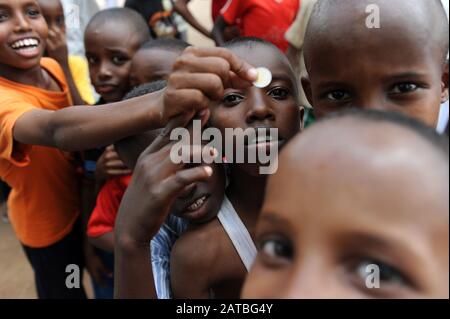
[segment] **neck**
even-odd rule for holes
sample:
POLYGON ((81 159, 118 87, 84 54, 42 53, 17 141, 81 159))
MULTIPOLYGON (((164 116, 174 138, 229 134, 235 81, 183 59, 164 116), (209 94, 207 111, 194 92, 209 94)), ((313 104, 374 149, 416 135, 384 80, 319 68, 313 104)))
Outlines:
POLYGON ((267 176, 263 175, 257 176, 253 176, 238 168, 233 168, 231 171, 231 183, 227 191, 227 195, 235 208, 237 212, 246 225, 252 225, 256 222, 262 207, 265 193, 265 189, 267 180, 267 176))
POLYGON ((36 87, 45 88, 45 80, 44 73, 40 65, 38 65, 32 68, 24 70, 25 69, 20 69, 9 66, 8 65, 0 64, 0 76, 5 78, 11 81, 26 85, 28 85, 36 87))

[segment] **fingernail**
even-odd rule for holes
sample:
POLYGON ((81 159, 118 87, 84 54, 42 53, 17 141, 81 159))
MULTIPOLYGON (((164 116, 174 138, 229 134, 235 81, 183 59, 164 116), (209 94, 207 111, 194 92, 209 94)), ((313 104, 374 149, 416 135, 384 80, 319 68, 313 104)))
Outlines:
POLYGON ((212 176, 213 171, 211 167, 208 166, 204 167, 204 168, 208 176, 212 176))
POLYGON ((211 148, 210 151, 210 155, 215 158, 218 156, 218 152, 217 149, 213 148, 211 148))
POLYGON ((258 72, 256 68, 252 68, 248 70, 248 76, 251 78, 256 80, 258 76, 258 72))

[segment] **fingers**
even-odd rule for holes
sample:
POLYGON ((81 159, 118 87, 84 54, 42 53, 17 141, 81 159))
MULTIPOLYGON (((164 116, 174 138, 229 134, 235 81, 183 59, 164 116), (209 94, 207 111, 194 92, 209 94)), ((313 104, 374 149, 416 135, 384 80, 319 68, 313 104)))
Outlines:
POLYGON ((238 57, 230 51, 224 48, 202 48, 190 47, 185 50, 183 54, 191 54, 198 57, 219 57, 225 60, 229 63, 230 70, 244 80, 251 82, 256 81, 257 77, 257 72, 255 68, 242 59, 238 57))
POLYGON ((225 72, 227 77, 222 78, 218 75, 213 72, 198 73, 176 72, 170 78, 169 82, 172 88, 177 89, 190 89, 199 90, 208 98, 212 100, 221 100, 223 96, 225 87, 224 84, 229 82, 229 73, 225 72))
POLYGON ((194 183, 207 180, 211 177, 213 172, 211 166, 198 166, 198 167, 187 169, 180 171, 166 179, 161 185, 161 187, 166 194, 171 198, 176 198, 180 192, 182 192, 184 188, 194 183))

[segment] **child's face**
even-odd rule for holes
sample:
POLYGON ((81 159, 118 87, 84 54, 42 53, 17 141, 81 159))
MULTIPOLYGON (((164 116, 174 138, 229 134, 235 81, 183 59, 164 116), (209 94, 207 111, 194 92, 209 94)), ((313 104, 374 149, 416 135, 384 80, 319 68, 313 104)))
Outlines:
POLYGON ((130 86, 135 87, 142 84, 149 83, 160 80, 167 80, 172 70, 173 65, 180 54, 172 51, 159 49, 142 49, 137 52, 133 58, 130 74, 130 86))
POLYGON ((91 81, 97 93, 108 103, 112 103, 120 101, 129 90, 129 78, 132 58, 141 45, 138 36, 134 35, 129 26, 116 21, 97 26, 94 26, 85 31, 85 42, 86 56, 88 60, 91 81))
MULTIPOLYGON (((421 155, 402 147, 401 143, 411 143, 411 133, 387 125, 383 134, 375 135, 348 130, 341 135, 326 129, 323 124, 321 138, 296 140, 281 153, 278 173, 270 177, 265 202, 257 229, 256 241, 260 251, 243 290, 243 298, 414 298, 431 297, 448 298, 449 294, 448 170, 444 171, 432 167, 445 167, 444 160, 427 155, 431 147, 420 145, 421 155), (367 276, 376 273, 366 266, 376 264, 379 268, 379 288, 368 289, 365 282, 377 283, 367 276), (399 143, 392 148, 384 146, 393 135, 399 143), (354 143, 355 134, 365 134, 364 143, 354 143), (330 136, 340 141, 330 146, 330 136)), ((385 124, 371 123, 372 127, 385 124)))
POLYGON ((66 28, 65 25, 65 18, 63 8, 61 4, 60 0, 38 0, 39 5, 41 9, 43 15, 47 23, 49 30, 54 30, 58 29, 65 33, 66 28))
MULTIPOLYGON (((253 86, 246 89, 236 89, 230 88, 225 90, 225 94, 222 101, 212 106, 210 124, 219 129, 224 137, 226 128, 240 128, 244 130, 248 128, 278 128, 279 147, 281 147, 299 131, 301 122, 301 110, 299 106, 297 84, 295 76, 287 62, 280 58, 274 49, 263 46, 250 49, 241 45, 240 47, 229 49, 234 53, 256 67, 264 67, 272 71, 273 79, 270 85, 264 89, 260 89, 253 86)), ((258 166, 252 164, 237 164, 252 175, 259 174, 258 166)), ((246 149, 260 146, 262 145, 246 145, 246 149)))
POLYGON ((40 60, 45 50, 45 44, 48 33, 47 25, 41 13, 38 3, 33 0, 0 0, 0 64, 6 65, 18 69, 29 69, 40 65, 40 60))
POLYGON ((225 189, 225 174, 223 166, 220 164, 212 164, 213 174, 211 178, 204 182, 199 182, 186 189, 173 204, 171 210, 171 214, 188 220, 193 223, 198 224, 207 222, 216 217, 220 209, 224 197, 225 189))
MULTIPOLYGON (((417 28, 417 23, 406 22, 400 18, 403 14, 399 13, 395 21, 390 21, 390 16, 385 12, 382 16, 383 22, 381 29, 370 29, 348 17, 348 27, 341 21, 331 21, 336 27, 326 37, 320 37, 311 46, 307 63, 310 78, 302 81, 307 96, 314 108, 314 112, 319 118, 333 112, 348 108, 360 108, 375 109, 399 112, 417 119, 433 127, 437 125, 440 105, 446 98, 448 90, 448 68, 443 67, 441 47, 431 44, 434 40, 423 39, 417 28), (359 29, 358 24, 362 25, 359 29)), ((330 19, 346 19, 346 14, 342 13, 340 17, 330 17, 330 19)), ((351 9, 347 14, 356 14, 351 9)))

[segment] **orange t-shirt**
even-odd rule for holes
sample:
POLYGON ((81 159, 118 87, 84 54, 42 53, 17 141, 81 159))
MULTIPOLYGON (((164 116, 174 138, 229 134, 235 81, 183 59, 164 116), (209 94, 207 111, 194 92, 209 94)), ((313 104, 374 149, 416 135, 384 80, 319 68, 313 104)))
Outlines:
POLYGON ((77 174, 69 154, 53 148, 20 144, 14 140, 13 129, 17 119, 27 112, 36 109, 57 110, 72 105, 72 101, 64 74, 58 63, 54 60, 43 58, 40 65, 60 84, 62 92, 53 92, 10 81, 0 76, 0 178, 8 183, 12 188, 8 203, 10 219, 15 232, 19 239, 24 245, 34 248, 40 248, 52 245, 64 237, 72 230, 72 226, 79 216, 79 191, 77 174))

